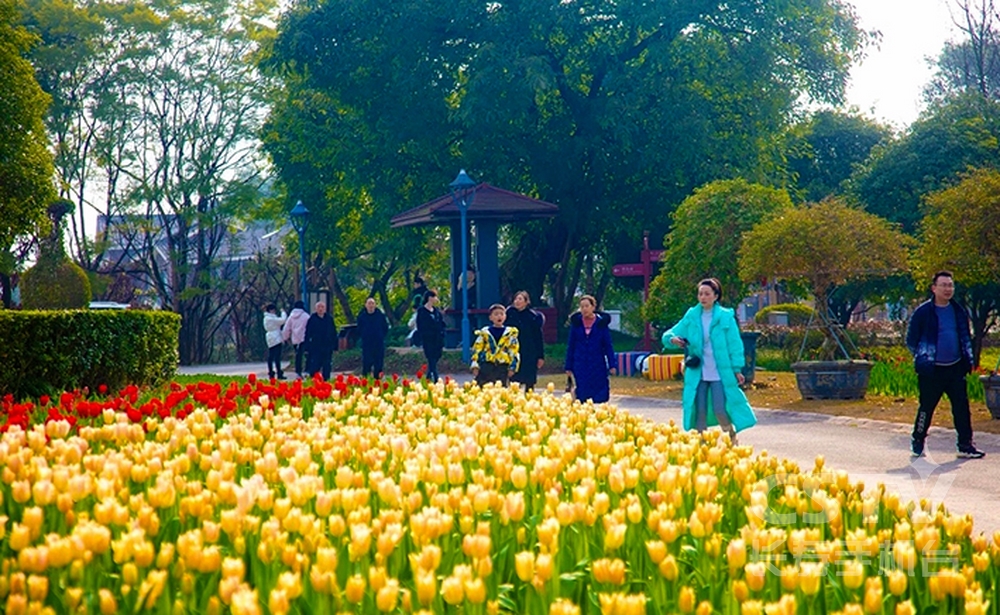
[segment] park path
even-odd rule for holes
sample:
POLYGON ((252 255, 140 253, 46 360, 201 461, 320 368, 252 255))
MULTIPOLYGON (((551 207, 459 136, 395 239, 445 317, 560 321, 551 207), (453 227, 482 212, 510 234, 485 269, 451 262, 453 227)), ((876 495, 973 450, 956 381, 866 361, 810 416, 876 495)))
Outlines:
MULTIPOLYGON (((985 531, 989 536, 1000 529, 1000 435, 986 433, 976 434, 976 445, 987 453, 986 458, 975 460, 955 459, 955 431, 934 427, 930 430, 926 444, 927 457, 914 460, 909 456, 910 426, 878 421, 760 408, 757 412, 759 425, 740 434, 739 444, 752 446, 757 453, 763 452, 796 461, 803 470, 812 469, 817 455, 823 455, 828 468, 847 471, 854 482, 862 481, 868 490, 883 482, 889 490, 898 492, 904 501, 917 501, 926 498, 935 505, 943 501, 952 512, 972 514, 975 522, 974 532, 985 531)), ((681 421, 681 409, 678 401, 629 396, 613 396, 611 401, 620 408, 658 422, 681 421)), ((266 378, 266 371, 261 363, 224 365, 190 366, 178 369, 178 373, 244 376, 251 372, 266 378)), ((460 382, 469 381, 468 374, 453 377, 460 382)))

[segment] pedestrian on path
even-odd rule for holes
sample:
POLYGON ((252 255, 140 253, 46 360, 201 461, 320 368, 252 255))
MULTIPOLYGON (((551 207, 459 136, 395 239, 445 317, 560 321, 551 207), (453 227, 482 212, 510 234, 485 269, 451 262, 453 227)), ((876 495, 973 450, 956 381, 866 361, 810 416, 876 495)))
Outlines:
POLYGON ((282 309, 281 315, 277 314, 277 308, 274 303, 270 303, 265 306, 265 312, 263 316, 263 327, 265 331, 265 340, 268 347, 267 358, 267 365, 269 378, 284 379, 281 354, 283 346, 282 328, 288 316, 282 309))
POLYGON ((499 382, 504 386, 508 386, 510 378, 518 369, 520 361, 518 329, 505 325, 506 317, 506 308, 500 304, 490 305, 489 316, 492 325, 476 331, 476 337, 472 350, 471 370, 478 385, 482 387, 489 383, 499 382))
POLYGON ((729 434, 732 441, 736 442, 736 433, 756 424, 757 418, 740 386, 745 381, 741 370, 745 363, 744 348, 733 309, 719 306, 722 290, 718 279, 710 278, 700 281, 697 287, 698 304, 689 309, 678 323, 663 334, 662 342, 665 347, 676 347, 685 349, 684 387, 682 397, 684 429, 702 432, 710 426, 718 425, 729 434), (712 406, 712 416, 708 412, 709 401, 712 406))
POLYGON ((293 345, 295 352, 294 365, 297 379, 303 379, 303 360, 306 348, 305 342, 306 332, 306 328, 310 317, 308 312, 305 311, 304 301, 298 300, 294 304, 292 309, 282 329, 282 337, 284 341, 289 342, 293 345))
POLYGON ((957 436, 957 456, 961 458, 978 459, 986 455, 974 446, 966 379, 972 368, 973 358, 968 313, 953 297, 955 289, 953 275, 947 271, 938 271, 933 275, 931 289, 932 297, 920 305, 911 316, 907 332, 906 343, 913 356, 918 379, 919 403, 911 439, 911 453, 914 458, 924 456, 925 441, 935 409, 943 395, 948 395, 957 436))
POLYGON ((384 370, 385 343, 389 328, 389 323, 384 313, 376 307, 375 300, 372 296, 366 299, 364 308, 358 316, 356 322, 357 328, 362 344, 362 376, 370 374, 380 378, 384 370))
POLYGON ((543 333, 544 317, 530 307, 531 303, 529 294, 523 290, 515 293, 512 306, 508 307, 506 311, 506 325, 517 329, 520 353, 520 359, 519 366, 511 380, 522 384, 525 389, 533 389, 537 381, 538 370, 544 365, 544 348, 543 333))
POLYGON ((417 312, 416 326, 421 339, 423 349, 427 363, 427 371, 426 376, 429 382, 436 382, 439 376, 437 369, 437 364, 443 353, 445 333, 445 326, 443 313, 437 306, 439 299, 436 292, 429 289, 425 294, 424 303, 417 312))
POLYGON ((607 402, 610 397, 610 387, 609 374, 614 374, 616 362, 610 331, 610 315, 597 311, 597 300, 592 295, 583 295, 579 301, 579 311, 570 316, 570 326, 565 363, 565 368, 568 379, 575 383, 575 396, 581 401, 591 400, 595 403, 607 402))
POLYGON ((326 302, 320 301, 315 304, 315 312, 311 315, 307 324, 305 343, 308 350, 309 364, 308 374, 313 375, 320 372, 324 380, 329 380, 332 367, 332 356, 337 340, 337 331, 332 315, 327 312, 326 302))

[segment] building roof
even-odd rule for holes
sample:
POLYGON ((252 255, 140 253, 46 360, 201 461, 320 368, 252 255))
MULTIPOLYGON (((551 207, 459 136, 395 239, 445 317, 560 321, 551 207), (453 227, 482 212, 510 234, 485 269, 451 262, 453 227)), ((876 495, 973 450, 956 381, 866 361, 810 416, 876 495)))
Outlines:
MULTIPOLYGON (((558 215, 558 206, 553 204, 510 191, 498 188, 486 183, 476 185, 474 199, 466 214, 469 220, 490 220, 500 222, 512 222, 551 217, 558 215)), ((444 225, 460 219, 460 212, 450 193, 427 202, 419 206, 396 215, 391 220, 392 228, 423 225, 444 225)))

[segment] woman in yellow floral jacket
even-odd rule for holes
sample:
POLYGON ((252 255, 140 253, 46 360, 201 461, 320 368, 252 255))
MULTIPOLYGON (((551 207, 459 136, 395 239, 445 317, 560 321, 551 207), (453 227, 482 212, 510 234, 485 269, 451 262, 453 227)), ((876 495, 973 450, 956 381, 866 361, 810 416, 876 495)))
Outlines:
POLYGON ((506 315, 506 308, 498 303, 490 307, 489 317, 492 325, 476 331, 476 337, 472 350, 471 370, 476 379, 476 383, 481 386, 498 381, 507 387, 510 378, 518 369, 520 361, 518 329, 504 326, 506 315))

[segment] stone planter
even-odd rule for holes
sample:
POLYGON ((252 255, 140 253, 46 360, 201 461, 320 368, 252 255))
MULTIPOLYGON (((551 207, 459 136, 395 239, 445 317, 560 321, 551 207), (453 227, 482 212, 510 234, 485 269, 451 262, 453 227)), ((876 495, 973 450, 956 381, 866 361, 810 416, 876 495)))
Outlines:
POLYGON ((980 380, 984 388, 986 404, 990 412, 993 419, 1000 419, 1000 374, 995 373, 991 375, 984 375, 980 376, 980 380))
POLYGON ((867 389, 873 362, 859 361, 805 361, 794 363, 791 367, 796 376, 797 385, 801 394, 804 399, 864 399, 867 389))

